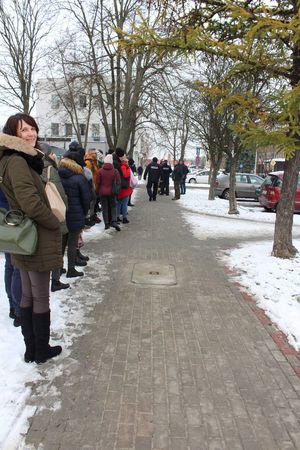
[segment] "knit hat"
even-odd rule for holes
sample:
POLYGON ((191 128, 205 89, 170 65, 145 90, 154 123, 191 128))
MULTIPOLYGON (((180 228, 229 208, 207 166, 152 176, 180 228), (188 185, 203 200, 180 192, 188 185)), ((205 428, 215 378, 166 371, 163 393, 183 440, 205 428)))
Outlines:
POLYGON ((125 152, 124 150, 120 148, 116 148, 115 152, 116 154, 119 158, 124 156, 125 152))
POLYGON ((104 159, 104 163, 114 164, 113 163, 113 159, 112 154, 107 154, 109 155, 106 155, 104 159))

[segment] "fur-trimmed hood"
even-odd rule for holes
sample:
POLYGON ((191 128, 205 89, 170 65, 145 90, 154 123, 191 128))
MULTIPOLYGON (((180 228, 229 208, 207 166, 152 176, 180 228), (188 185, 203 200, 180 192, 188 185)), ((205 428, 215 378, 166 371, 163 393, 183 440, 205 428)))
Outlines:
POLYGON ((23 139, 18 137, 9 135, 2 133, 0 133, 0 152, 4 151, 8 149, 10 150, 14 150, 20 152, 33 156, 35 156, 39 153, 43 155, 44 155, 42 151, 33 147, 23 139))
POLYGON ((64 168, 68 169, 76 174, 83 174, 84 172, 83 168, 73 160, 68 158, 62 158, 59 163, 59 168, 64 168))

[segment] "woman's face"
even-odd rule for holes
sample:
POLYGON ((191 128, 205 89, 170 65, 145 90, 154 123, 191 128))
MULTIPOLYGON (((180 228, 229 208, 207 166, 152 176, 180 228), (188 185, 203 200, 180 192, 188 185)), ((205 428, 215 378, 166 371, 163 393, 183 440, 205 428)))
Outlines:
POLYGON ((22 120, 18 123, 17 132, 17 137, 21 138, 30 144, 34 147, 35 147, 37 139, 37 130, 32 126, 26 123, 26 122, 22 120))

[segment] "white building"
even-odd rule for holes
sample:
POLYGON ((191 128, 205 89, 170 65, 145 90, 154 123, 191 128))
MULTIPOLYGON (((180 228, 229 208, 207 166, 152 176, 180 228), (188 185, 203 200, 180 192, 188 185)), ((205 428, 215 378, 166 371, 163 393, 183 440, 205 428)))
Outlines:
MULTIPOLYGON (((41 141, 45 141, 51 144, 64 149, 68 149, 69 143, 73 140, 78 140, 69 114, 67 112, 60 97, 62 94, 55 91, 51 86, 48 80, 43 79, 38 81, 37 86, 37 101, 35 107, 36 112, 35 116, 40 130, 39 135, 41 141)), ((76 104, 77 121, 80 131, 82 143, 84 143, 87 134, 86 148, 95 148, 106 154, 108 150, 108 146, 105 135, 104 129, 101 123, 101 118, 98 112, 94 109, 89 118, 89 125, 87 128, 88 116, 88 97, 82 93, 74 94, 74 104, 76 104)))

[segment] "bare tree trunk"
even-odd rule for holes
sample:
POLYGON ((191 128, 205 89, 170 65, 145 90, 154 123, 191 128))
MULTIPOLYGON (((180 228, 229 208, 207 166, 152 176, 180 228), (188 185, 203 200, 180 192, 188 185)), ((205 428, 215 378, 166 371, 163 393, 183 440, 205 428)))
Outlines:
POLYGON ((214 200, 215 198, 215 184, 218 172, 218 167, 213 165, 214 166, 211 166, 209 183, 210 183, 209 189, 208 200, 214 200))
POLYGON ((210 181, 209 179, 210 184, 208 198, 208 200, 214 200, 215 198, 215 184, 223 155, 223 152, 217 151, 212 153, 211 163, 210 176, 210 181))
POLYGON ((229 209, 228 214, 239 214, 239 212, 237 206, 237 202, 235 193, 236 183, 236 176, 235 178, 236 172, 236 160, 235 156, 232 160, 230 167, 229 191, 229 209))
MULTIPOLYGON (((293 246, 292 239, 293 216, 294 206, 294 199, 297 187, 298 177, 300 165, 300 138, 299 131, 294 132, 294 125, 293 121, 298 120, 297 124, 299 125, 299 104, 298 106, 298 110, 291 119, 290 127, 291 133, 296 139, 296 149, 294 156, 285 162, 285 170, 281 193, 281 197, 277 208, 273 247, 272 255, 277 257, 286 258, 291 258, 297 253, 297 249, 293 246)), ((291 85, 293 89, 299 86, 300 78, 300 40, 298 34, 298 38, 294 44, 291 75, 291 85)), ((294 13, 299 16, 300 9, 299 2, 294 1, 294 13)))
POLYGON ((272 255, 277 257, 286 258, 291 258, 297 253, 297 249, 293 246, 292 239, 293 216, 294 208, 294 199, 297 186, 299 169, 300 167, 300 151, 296 151, 294 157, 285 162, 285 170, 281 193, 281 197, 277 208, 272 255))
POLYGON ((134 148, 136 144, 135 142, 136 128, 134 128, 131 134, 130 141, 129 151, 127 152, 128 158, 133 158, 133 156, 134 148))

